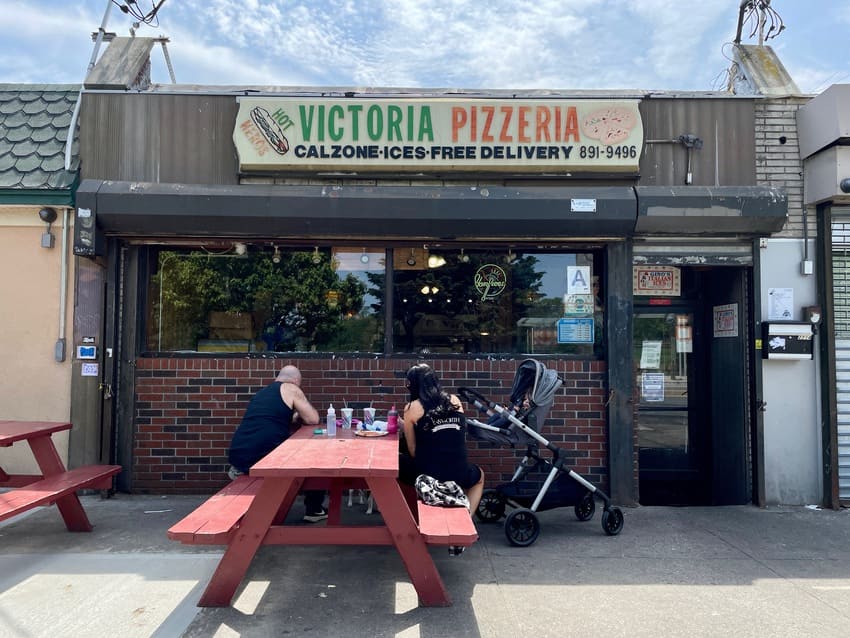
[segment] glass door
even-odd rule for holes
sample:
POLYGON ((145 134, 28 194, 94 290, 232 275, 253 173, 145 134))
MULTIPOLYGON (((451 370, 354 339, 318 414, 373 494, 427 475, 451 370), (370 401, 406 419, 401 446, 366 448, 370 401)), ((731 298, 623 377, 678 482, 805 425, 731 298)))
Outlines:
POLYGON ((694 312, 689 308, 666 307, 662 309, 636 309, 634 321, 634 359, 637 368, 635 380, 639 398, 636 423, 639 452, 640 503, 646 505, 700 504, 708 499, 706 458, 707 422, 700 407, 708 388, 701 382, 700 365, 701 354, 694 323, 694 312))

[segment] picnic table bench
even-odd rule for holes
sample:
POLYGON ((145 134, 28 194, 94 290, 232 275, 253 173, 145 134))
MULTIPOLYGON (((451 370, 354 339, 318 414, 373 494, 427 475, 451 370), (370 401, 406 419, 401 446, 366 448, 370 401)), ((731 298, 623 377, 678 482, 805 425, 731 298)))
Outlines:
MULTIPOLYGON (((169 538, 190 545, 227 545, 247 512, 262 483, 262 479, 243 474, 208 499, 192 512, 170 528, 167 533, 169 538)), ((417 500, 417 519, 420 533, 427 544, 449 546, 470 546, 478 539, 477 531, 468 510, 464 508, 451 508, 432 506, 417 500)))
POLYGON ((427 506, 419 501, 414 508, 397 480, 398 470, 397 437, 361 438, 344 429, 334 438, 310 434, 303 428, 250 469, 250 474, 237 478, 168 530, 169 538, 188 544, 223 544, 228 546, 200 602, 199 606, 225 606, 229 604, 259 547, 265 544, 304 545, 393 545, 400 555, 422 604, 426 606, 445 606, 452 603, 425 545, 468 546, 477 541, 478 535, 468 509, 427 506), (325 525, 285 525, 284 521, 299 492, 305 489, 329 489, 329 515, 325 525), (341 520, 342 490, 361 486, 371 490, 383 520, 375 525, 344 525, 341 520))
POLYGON ((0 447, 8 447, 19 441, 27 441, 42 474, 8 474, 0 467, 0 487, 14 488, 0 494, 0 522, 39 506, 56 505, 69 531, 92 531, 92 526, 75 492, 86 489, 104 490, 111 488, 113 477, 123 469, 118 465, 89 465, 67 470, 52 440, 52 433, 70 429, 73 424, 65 422, 48 422, 0 420, 0 447))

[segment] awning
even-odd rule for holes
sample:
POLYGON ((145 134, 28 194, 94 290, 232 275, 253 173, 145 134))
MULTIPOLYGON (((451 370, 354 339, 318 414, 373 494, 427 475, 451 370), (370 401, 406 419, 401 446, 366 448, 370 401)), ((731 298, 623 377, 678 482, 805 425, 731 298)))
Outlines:
POLYGON ((553 238, 621 237, 632 233, 636 212, 635 194, 631 187, 570 187, 546 185, 512 186, 404 185, 190 185, 84 180, 77 192, 78 209, 90 211, 98 229, 114 236, 185 236, 356 238, 411 240, 462 239, 466 240, 497 239, 534 240, 553 238))
POLYGON ((715 235, 730 234, 767 235, 782 229, 787 219, 787 195, 783 189, 759 186, 713 187, 689 186, 639 186, 635 188, 637 196, 638 212, 635 234, 652 233, 688 235, 701 234, 715 235))

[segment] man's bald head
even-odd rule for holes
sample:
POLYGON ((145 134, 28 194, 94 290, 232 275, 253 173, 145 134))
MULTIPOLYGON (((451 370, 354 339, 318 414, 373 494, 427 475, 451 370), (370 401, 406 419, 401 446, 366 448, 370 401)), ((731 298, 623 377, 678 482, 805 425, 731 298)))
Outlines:
POLYGON ((300 387, 301 381, 301 374, 297 367, 293 365, 287 365, 282 368, 277 377, 277 380, 283 382, 291 383, 300 387))

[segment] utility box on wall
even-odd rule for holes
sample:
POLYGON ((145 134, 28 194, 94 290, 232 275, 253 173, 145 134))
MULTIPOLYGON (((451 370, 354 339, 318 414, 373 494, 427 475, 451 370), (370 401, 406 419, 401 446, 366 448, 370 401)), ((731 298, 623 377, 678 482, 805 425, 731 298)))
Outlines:
POLYGON ((811 323, 801 322, 764 322, 762 326, 763 330, 763 343, 762 347, 763 357, 767 359, 798 360, 813 358, 813 327, 811 323))

